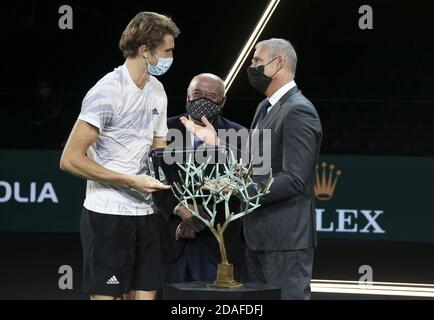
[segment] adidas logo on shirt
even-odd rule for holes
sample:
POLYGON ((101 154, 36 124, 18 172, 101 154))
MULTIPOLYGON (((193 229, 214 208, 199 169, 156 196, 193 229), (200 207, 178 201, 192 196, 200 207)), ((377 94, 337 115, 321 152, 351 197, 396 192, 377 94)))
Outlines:
POLYGON ((108 280, 107 283, 109 285, 118 285, 120 284, 116 277, 117 276, 114 276, 108 280))

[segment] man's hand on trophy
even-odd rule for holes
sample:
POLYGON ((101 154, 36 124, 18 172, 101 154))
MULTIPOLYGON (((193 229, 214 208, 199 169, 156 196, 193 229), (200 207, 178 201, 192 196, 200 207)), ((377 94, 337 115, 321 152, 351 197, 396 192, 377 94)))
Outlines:
POLYGON ((218 145, 219 142, 217 134, 214 128, 211 124, 206 117, 202 117, 201 121, 206 126, 197 125, 192 121, 185 117, 181 117, 180 119, 182 123, 188 131, 192 133, 198 138, 208 145, 218 145))
POLYGON ((166 185, 162 183, 158 180, 150 176, 146 175, 132 175, 128 177, 129 179, 128 185, 132 188, 140 192, 146 193, 150 193, 162 190, 168 190, 172 187, 170 185, 166 185))
POLYGON ((176 240, 185 239, 194 239, 195 237, 195 233, 192 229, 187 226, 182 222, 178 225, 178 227, 176 231, 176 240))
POLYGON ((230 192, 232 190, 236 190, 237 186, 232 183, 227 179, 226 178, 222 178, 218 180, 213 179, 208 181, 204 184, 203 188, 212 192, 217 193, 220 191, 226 194, 230 192))
MULTIPOLYGON (((182 205, 181 205, 176 209, 176 214, 181 218, 183 223, 195 232, 199 232, 206 228, 206 225, 192 214, 189 210, 182 205)), ((199 207, 199 211, 202 217, 204 213, 200 211, 204 210, 203 209, 199 207)), ((190 204, 189 205, 190 210, 194 210, 194 206, 190 204)))
POLYGON ((236 174, 239 177, 244 176, 249 173, 249 168, 248 168, 244 166, 240 165, 237 167, 236 174))

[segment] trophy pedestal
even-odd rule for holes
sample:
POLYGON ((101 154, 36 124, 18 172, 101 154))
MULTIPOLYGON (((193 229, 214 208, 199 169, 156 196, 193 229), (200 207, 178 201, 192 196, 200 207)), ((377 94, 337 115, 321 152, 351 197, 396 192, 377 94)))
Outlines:
POLYGON ((217 265, 217 279, 213 284, 209 284, 210 287, 219 288, 240 288, 244 285, 240 283, 235 280, 234 279, 234 268, 232 264, 226 264, 222 263, 217 265))
POLYGON ((280 288, 254 283, 244 283, 242 287, 230 288, 220 288, 212 287, 209 283, 201 282, 187 282, 189 283, 169 284, 165 285, 164 292, 164 296, 166 300, 281 300, 281 295, 280 288))

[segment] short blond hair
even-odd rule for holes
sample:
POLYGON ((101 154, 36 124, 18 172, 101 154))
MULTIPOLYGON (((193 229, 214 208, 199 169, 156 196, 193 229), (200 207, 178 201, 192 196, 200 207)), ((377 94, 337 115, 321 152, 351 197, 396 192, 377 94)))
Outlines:
POLYGON ((119 47, 125 58, 137 56, 139 47, 145 44, 150 51, 155 50, 162 41, 165 35, 170 34, 176 38, 181 32, 171 18, 164 15, 153 12, 140 12, 132 19, 124 31, 119 42, 119 47))

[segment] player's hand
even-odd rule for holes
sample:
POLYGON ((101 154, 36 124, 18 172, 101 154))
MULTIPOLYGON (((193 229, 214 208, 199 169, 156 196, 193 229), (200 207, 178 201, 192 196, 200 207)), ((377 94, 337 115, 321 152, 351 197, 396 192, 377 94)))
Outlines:
POLYGON ((190 132, 194 134, 195 136, 208 145, 218 145, 219 142, 217 134, 214 128, 211 124, 206 117, 202 117, 201 122, 205 125, 204 127, 196 124, 192 121, 185 117, 181 117, 180 119, 182 123, 186 128, 190 132))
POLYGON ((162 183, 158 180, 150 176, 146 175, 138 175, 134 176, 130 176, 130 187, 140 192, 147 193, 151 193, 162 190, 167 190, 171 188, 171 186, 170 185, 166 185, 162 183))

